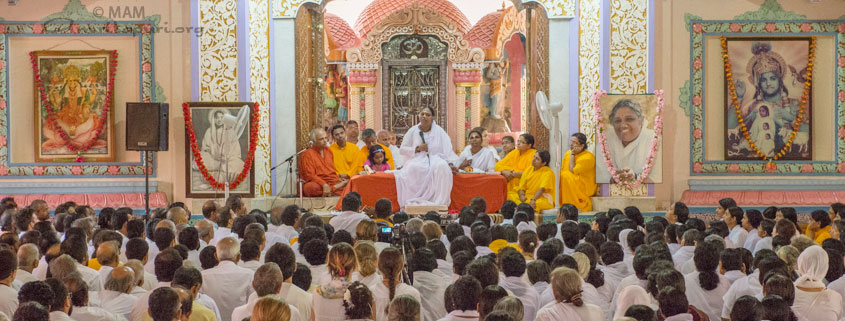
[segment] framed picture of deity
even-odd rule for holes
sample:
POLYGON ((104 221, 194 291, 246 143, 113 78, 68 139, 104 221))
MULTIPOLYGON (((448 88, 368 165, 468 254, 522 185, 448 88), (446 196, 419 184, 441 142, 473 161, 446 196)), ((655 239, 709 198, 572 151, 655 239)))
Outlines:
POLYGON ((725 160, 812 160, 812 73, 815 45, 815 39, 810 37, 722 37, 722 47, 725 71, 725 160))
POLYGON ((230 194, 239 195, 246 198, 254 198, 254 186, 255 176, 253 163, 255 147, 257 140, 257 105, 250 102, 189 102, 182 105, 186 123, 186 193, 188 198, 222 198, 228 183, 230 194))
POLYGON ((35 158, 37 162, 109 162, 115 160, 113 96, 117 51, 34 51, 30 53, 34 76, 34 138, 37 143, 35 158))

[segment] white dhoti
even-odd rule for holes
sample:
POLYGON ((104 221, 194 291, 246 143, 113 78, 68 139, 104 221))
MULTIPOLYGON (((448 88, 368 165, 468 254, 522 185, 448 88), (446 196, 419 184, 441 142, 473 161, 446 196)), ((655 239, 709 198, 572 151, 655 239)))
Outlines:
POLYGON ((428 132, 421 132, 418 125, 412 126, 405 135, 400 150, 401 154, 405 161, 402 169, 394 172, 397 189, 397 199, 401 208, 410 205, 449 205, 451 192, 453 175, 449 164, 454 163, 457 158, 452 149, 451 141, 445 131, 434 122, 428 132), (422 145, 424 141, 427 146, 428 152, 415 152, 417 146, 422 145))

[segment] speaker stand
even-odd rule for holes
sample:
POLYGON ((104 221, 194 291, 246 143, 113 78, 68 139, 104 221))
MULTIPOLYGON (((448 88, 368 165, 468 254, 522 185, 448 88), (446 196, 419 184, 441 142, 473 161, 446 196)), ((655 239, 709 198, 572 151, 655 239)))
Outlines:
POLYGON ((150 214, 149 197, 150 194, 149 189, 149 168, 150 168, 149 164, 152 159, 150 152, 154 158, 154 151, 142 151, 144 160, 144 165, 145 187, 145 214, 148 218, 150 214))

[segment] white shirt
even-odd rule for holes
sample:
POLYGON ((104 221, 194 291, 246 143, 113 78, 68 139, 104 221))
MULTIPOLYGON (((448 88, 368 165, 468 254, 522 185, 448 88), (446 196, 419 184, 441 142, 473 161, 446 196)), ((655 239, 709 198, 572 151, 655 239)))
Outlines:
POLYGON ((743 246, 746 249, 752 252, 753 252, 757 242, 761 239, 758 234, 756 229, 748 233, 748 235, 743 246))
POLYGON ((485 246, 476 246, 477 253, 476 258, 477 258, 493 253, 493 252, 489 247, 485 246))
POLYGON ((503 288, 513 293, 515 297, 519 298, 522 302, 524 311, 523 320, 534 320, 537 312, 540 308, 539 303, 539 293, 530 285, 517 276, 506 277, 498 283, 503 288))
POLYGON ((294 227, 282 224, 276 228, 275 233, 285 240, 287 242, 286 245, 290 245, 291 240, 295 238, 298 238, 298 233, 294 227))
POLYGON ((195 303, 196 302, 207 308, 213 312, 218 320, 222 320, 222 315, 221 317, 220 311, 215 301, 210 297, 202 293, 198 293, 195 299, 195 303))
POLYGON ((754 249, 752 252, 753 255, 756 255, 757 252, 763 249, 767 249, 772 250, 773 248, 772 242, 773 240, 772 236, 768 236, 763 238, 756 242, 754 249))
MULTIPOLYGON (((376 310, 376 321, 388 321, 385 307, 389 306, 391 300, 389 297, 389 289, 383 283, 379 283, 372 290, 374 298, 376 310)), ((411 295, 413 297, 419 302, 421 301, 419 291, 410 285, 401 282, 396 285, 394 297, 405 294, 411 295)))
POLYGON ((716 288, 709 290, 705 290, 700 286, 699 279, 700 272, 696 271, 686 275, 685 274, 686 294, 689 304, 694 306, 707 314, 711 320, 719 320, 723 306, 723 296, 727 293, 731 286, 731 282, 725 277, 719 274, 719 283, 716 288))
POLYGON ((17 309, 18 305, 17 292, 12 287, 4 285, 0 285, 0 312, 4 313, 8 316, 13 316, 17 309))
POLYGON ((473 172, 480 172, 484 173, 493 172, 496 162, 497 153, 492 149, 482 147, 479 151, 472 155, 471 146, 467 145, 459 156, 458 161, 454 164, 457 166, 461 165, 466 160, 470 160, 473 172))
POLYGON ((609 265, 597 265, 597 269, 603 272, 604 276, 605 284, 603 287, 607 287, 609 289, 607 291, 611 293, 611 300, 613 295, 617 290, 618 286, 622 279, 632 274, 628 269, 627 265, 624 262, 620 261, 609 265))
POLYGON ((102 264, 99 270, 97 270, 99 277, 103 284, 107 281, 114 267, 103 265, 102 264))
POLYGON ((683 246, 678 249, 672 256, 673 262, 675 265, 676 269, 678 269, 685 263, 693 258, 695 247, 687 245, 689 246, 683 246))
POLYGON ((312 276, 311 283, 312 285, 316 285, 321 284, 319 279, 325 279, 325 276, 328 276, 328 269, 326 264, 320 264, 322 265, 310 266, 311 276, 312 276))
POLYGON ((363 278, 360 273, 357 271, 353 272, 352 279, 362 283, 368 287, 371 291, 379 284, 383 281, 383 277, 377 272, 371 274, 363 278))
POLYGON ((438 266, 437 269, 445 275, 451 275, 453 271, 453 264, 445 260, 437 259, 438 266))
POLYGON ((133 295, 109 290, 104 290, 97 293, 98 302, 100 307, 106 310, 123 316, 126 318, 131 318, 131 313, 134 306, 139 298, 133 295))
POLYGON ((403 164, 403 158, 399 147, 395 145, 389 145, 388 147, 392 153, 393 157, 394 164, 396 168, 397 169, 401 168, 403 164))
POLYGON ((45 280, 48 269, 48 264, 46 261, 46 256, 41 256, 38 266, 34 268, 32 274, 39 280, 45 280))
POLYGON ((251 270, 254 272, 262 265, 260 261, 254 260, 253 260, 245 262, 242 261, 237 265, 251 270))
POLYGON ((144 282, 142 286, 143 289, 149 292, 155 288, 158 282, 157 278, 155 275, 148 272, 144 271, 144 282))
MULTIPOLYGON (((144 314, 148 312, 149 305, 149 297, 152 291, 150 291, 140 296, 133 307, 131 313, 131 321, 142 321, 144 314)), ((159 282, 155 288, 166 287, 170 287, 170 282, 159 282)))
POLYGON ((196 269, 201 271, 202 267, 200 259, 200 251, 198 250, 192 250, 188 251, 188 259, 187 259, 196 269))
MULTIPOLYGON (((73 309, 71 318, 76 321, 127 321, 123 315, 116 314, 106 310, 106 309, 95 307, 82 307, 74 306, 73 309)), ((51 315, 52 318, 52 312, 51 315)))
POLYGON ((724 275, 731 283, 731 284, 735 282, 737 280, 743 278, 747 276, 746 274, 739 270, 730 270, 732 271, 727 271, 724 275))
MULTIPOLYGON (((234 321, 239 321, 251 316, 254 307, 260 298, 256 297, 250 297, 247 303, 234 309, 230 319, 234 321)), ((300 320, 300 313, 297 308, 289 304, 288 304, 290 311, 290 321, 308 321, 306 320, 300 320)), ((276 295, 270 295, 266 297, 273 297, 276 295)))
POLYGON ((52 321, 75 321, 75 320, 69 317, 65 312, 59 311, 54 311, 49 313, 49 320, 52 321))
POLYGON ((538 313, 536 320, 539 321, 577 320, 576 318, 580 318, 581 321, 604 321, 605 319, 604 314, 599 307, 591 304, 585 303, 582 306, 578 307, 570 303, 556 302, 543 307, 538 313))
POLYGON ((238 266, 233 261, 223 260, 216 267, 202 271, 203 283, 202 288, 202 292, 214 299, 219 308, 224 321, 230 321, 226 318, 231 317, 233 310, 237 307, 246 303, 249 294, 253 292, 252 285, 252 281, 254 272, 252 270, 238 266))
POLYGON ((369 219, 367 215, 363 213, 354 212, 350 211, 343 211, 332 218, 329 222, 330 225, 335 228, 335 231, 344 230, 348 231, 351 235, 355 235, 355 231, 357 226, 359 222, 365 219, 369 219))
POLYGON ((479 321, 479 315, 476 310, 454 310, 447 315, 443 318, 442 318, 437 321, 474 321, 472 320, 479 321))
POLYGON ((831 282, 827 285, 828 289, 838 293, 843 297, 843 311, 845 311, 845 278, 841 277, 831 282))
MULTIPOLYGON (((217 242, 226 237, 233 236, 237 237, 235 233, 232 232, 230 228, 220 227, 215 231, 215 237, 211 240, 210 245, 212 245, 216 246, 217 242)), ((152 257, 149 258, 152 259, 152 257)))
POLYGON ((829 289, 818 292, 809 292, 801 290, 795 287, 795 299, 792 307, 795 311, 809 320, 839 320, 843 314, 843 304, 842 296, 838 293, 829 289))
POLYGON ((757 296, 762 294, 762 288, 759 282, 759 270, 755 270, 753 273, 744 278, 740 278, 732 283, 728 291, 723 295, 723 306, 721 314, 721 318, 729 319, 735 301, 740 297, 746 295, 757 296))
POLYGON ((443 280, 448 280, 452 273, 446 274, 436 273, 440 270, 434 270, 434 272, 417 271, 413 273, 414 288, 418 290, 420 297, 421 316, 420 321, 435 321, 446 316, 447 312, 445 308, 444 299, 445 290, 451 282, 443 280))
POLYGON ((732 228, 728 237, 731 241, 734 247, 740 247, 744 245, 746 240, 748 236, 748 233, 739 223, 732 228))
POLYGON ((23 284, 34 281, 38 281, 38 279, 31 273, 25 270, 19 269, 17 269, 15 280, 19 281, 23 284))
POLYGON ((89 291, 100 291, 103 287, 103 283, 97 270, 91 268, 77 263, 77 269, 80 274, 89 287, 89 291))

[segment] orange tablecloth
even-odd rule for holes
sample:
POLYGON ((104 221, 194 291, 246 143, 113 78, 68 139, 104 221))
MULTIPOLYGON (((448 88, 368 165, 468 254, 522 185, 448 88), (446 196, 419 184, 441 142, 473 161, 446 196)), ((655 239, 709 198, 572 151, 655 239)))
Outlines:
MULTIPOLYGON (((488 213, 496 213, 507 198, 506 191, 507 182, 503 176, 490 174, 458 174, 454 176, 449 210, 459 210, 463 207, 468 205, 473 197, 480 196, 486 199, 488 213)), ((335 207, 340 210, 343 196, 353 191, 361 194, 363 206, 374 206, 378 199, 387 198, 391 200, 394 213, 400 209, 397 198, 395 179, 393 173, 376 173, 371 175, 359 175, 352 178, 345 188, 335 207)))

